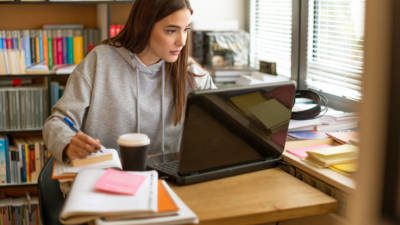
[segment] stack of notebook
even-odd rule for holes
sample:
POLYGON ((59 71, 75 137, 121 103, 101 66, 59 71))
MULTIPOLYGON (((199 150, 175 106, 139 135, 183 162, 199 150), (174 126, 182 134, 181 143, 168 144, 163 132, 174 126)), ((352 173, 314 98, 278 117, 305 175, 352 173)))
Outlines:
POLYGON ((159 181, 156 171, 135 172, 131 171, 127 172, 110 169, 106 170, 100 169, 88 169, 80 172, 76 177, 71 190, 67 198, 63 209, 60 215, 60 221, 64 224, 77 224, 93 222, 98 225, 150 224, 183 224, 198 223, 198 218, 173 191, 164 181, 159 181))

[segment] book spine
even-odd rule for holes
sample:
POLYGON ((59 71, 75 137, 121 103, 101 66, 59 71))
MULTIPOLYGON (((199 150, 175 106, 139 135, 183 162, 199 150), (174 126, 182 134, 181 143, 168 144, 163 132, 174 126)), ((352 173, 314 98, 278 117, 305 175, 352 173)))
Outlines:
POLYGON ((36 51, 35 36, 35 32, 36 31, 32 30, 30 32, 30 44, 31 60, 31 64, 35 64, 36 62, 36 51))
POLYGON ((48 65, 50 70, 52 70, 53 66, 53 47, 52 36, 51 31, 46 31, 47 35, 47 39, 48 53, 47 52, 48 56, 48 65))
POLYGON ((19 154, 18 149, 13 148, 13 157, 14 157, 13 161, 13 165, 12 174, 14 181, 14 183, 21 183, 20 168, 19 154))
POLYGON ((8 57, 7 40, 7 35, 6 31, 3 31, 3 35, 2 33, 3 39, 3 59, 4 69, 3 69, 5 74, 8 74, 10 71, 8 63, 8 57))
POLYGON ((38 35, 39 51, 39 63, 45 62, 44 61, 44 53, 43 38, 43 34, 41 30, 40 29, 37 33, 38 35))
POLYGON ((73 46, 73 34, 72 30, 68 30, 67 33, 67 60, 68 58, 67 63, 70 64, 74 64, 74 56, 73 51, 74 53, 73 46))
POLYGON ((74 53, 73 52, 74 60, 74 64, 78 64, 82 61, 83 57, 83 39, 81 30, 77 30, 79 31, 76 31, 73 39, 74 53))
POLYGON ((10 48, 14 49, 18 49, 19 45, 18 47, 18 39, 17 32, 15 31, 11 31, 11 41, 12 47, 10 48))
POLYGON ((36 170, 35 165, 36 164, 35 159, 35 148, 34 144, 30 143, 28 144, 29 154, 29 178, 30 182, 34 182, 35 180, 36 175, 35 174, 36 170))
POLYGON ((52 33, 52 52, 53 66, 56 65, 58 65, 57 52, 58 52, 57 47, 57 39, 56 37, 57 33, 58 32, 54 31, 52 33))
POLYGON ((23 33, 24 46, 25 56, 25 63, 26 67, 32 66, 31 65, 31 52, 29 36, 29 30, 24 30, 23 33))
POLYGON ((63 50, 62 37, 61 30, 59 30, 58 29, 56 38, 57 48, 57 65, 59 65, 63 63, 63 50))
POLYGON ((41 31, 42 35, 43 49, 43 60, 45 65, 48 65, 48 43, 47 32, 44 30, 41 31))
POLYGON ((14 71, 13 72, 12 61, 12 45, 13 47, 12 40, 12 35, 10 31, 6 31, 6 45, 5 64, 7 65, 8 69, 7 68, 7 73, 11 73, 11 75, 14 71))
POLYGON ((4 136, 0 136, 0 184, 4 184, 7 183, 7 163, 7 150, 6 141, 4 136))
POLYGON ((15 152, 14 150, 10 150, 8 156, 9 154, 10 164, 10 165, 8 169, 9 169, 10 173, 10 183, 16 183, 19 181, 15 179, 15 152))
POLYGON ((7 172, 6 170, 7 179, 7 183, 10 183, 11 179, 11 171, 9 170, 10 166, 10 160, 9 156, 10 148, 9 140, 7 136, 3 136, 5 137, 6 149, 6 164, 7 172))
MULTIPOLYGON (((6 74, 7 70, 6 72, 5 57, 4 55, 6 54, 5 48, 5 45, 3 44, 5 40, 5 38, 3 34, 3 31, 0 31, 0 74, 6 74)), ((1 125, 0 127, 1 129, 1 125)))
POLYGON ((68 39, 67 34, 65 30, 63 30, 62 34, 63 50, 63 60, 62 64, 68 64, 68 39))
POLYGON ((39 35, 39 31, 36 31, 35 34, 35 47, 36 59, 35 63, 37 64, 40 63, 41 60, 40 55, 40 48, 39 35))
POLYGON ((37 182, 38 178, 38 176, 42 167, 41 166, 41 157, 40 148, 40 144, 38 140, 37 139, 34 145, 35 147, 34 146, 35 163, 35 175, 33 179, 34 182, 37 182))
POLYGON ((21 162, 21 182, 27 182, 26 164, 26 157, 25 146, 22 142, 20 145, 19 143, 19 148, 22 161, 21 162))
POLYGON ((25 166, 26 178, 26 182, 30 182, 30 159, 29 148, 28 144, 25 143, 24 145, 25 161, 26 165, 25 166))

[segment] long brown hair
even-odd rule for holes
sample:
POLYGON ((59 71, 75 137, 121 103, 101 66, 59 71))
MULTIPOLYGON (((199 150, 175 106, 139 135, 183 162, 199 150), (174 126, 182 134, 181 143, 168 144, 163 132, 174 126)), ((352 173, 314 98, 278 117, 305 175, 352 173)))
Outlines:
MULTIPOLYGON (((174 12, 185 8, 189 10, 192 15, 193 12, 189 0, 135 0, 128 19, 124 27, 120 33, 114 37, 106 40, 103 43, 118 47, 124 47, 132 52, 136 54, 141 53, 147 46, 155 23, 166 17, 174 12)), ((166 74, 172 85, 173 92, 174 118, 174 123, 175 125, 181 120, 185 106, 187 88, 187 84, 193 86, 193 77, 188 75, 187 70, 189 52, 190 34, 189 32, 184 46, 176 62, 170 63, 166 63, 166 74)))

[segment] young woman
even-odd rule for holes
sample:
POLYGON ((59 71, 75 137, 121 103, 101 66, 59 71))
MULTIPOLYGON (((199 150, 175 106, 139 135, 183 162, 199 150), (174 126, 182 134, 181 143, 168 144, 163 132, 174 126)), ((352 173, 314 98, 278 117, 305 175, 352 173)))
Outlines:
POLYGON ((178 150, 181 134, 183 117, 187 94, 194 89, 209 89, 215 87, 208 73, 194 63, 188 63, 188 45, 191 22, 192 9, 188 0, 135 0, 125 27, 116 37, 107 40, 101 45, 92 50, 70 76, 63 96, 52 109, 52 114, 45 123, 43 133, 45 144, 53 153, 57 160, 71 160, 77 158, 82 158, 99 149, 101 144, 109 148, 117 148, 116 141, 119 135, 132 132, 139 132, 147 134, 150 138, 150 154, 163 151, 170 152, 178 150), (80 131, 76 134, 63 120, 65 116, 71 119, 80 131))

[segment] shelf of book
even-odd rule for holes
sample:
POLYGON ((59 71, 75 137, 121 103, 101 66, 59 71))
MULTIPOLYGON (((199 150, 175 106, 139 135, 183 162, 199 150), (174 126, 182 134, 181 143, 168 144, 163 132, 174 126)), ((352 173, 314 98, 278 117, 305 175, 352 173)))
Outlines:
MULTIPOLYGON (((33 37, 40 40, 40 34, 47 37, 48 43, 56 42, 54 37, 62 37, 64 49, 64 41, 67 40, 67 45, 71 35, 55 35, 48 26, 60 25, 56 30, 65 30, 64 34, 68 34, 68 29, 65 25, 79 25, 83 40, 83 58, 94 45, 89 48, 85 43, 85 30, 97 30, 99 36, 97 44, 109 36, 110 29, 113 24, 122 25, 129 16, 130 5, 135 1, 68 1, 64 0, 56 1, 24 1, 20 0, 10 1, 0 0, 0 14, 2 18, 0 22, 0 39, 5 40, 10 37, 6 33, 18 35, 11 35, 13 49, 30 62, 24 66, 16 66, 7 72, 0 65, 0 105, 5 107, 0 107, 0 140, 6 138, 9 143, 7 150, 0 146, 0 199, 1 205, 0 210, 14 210, 13 201, 29 196, 37 196, 38 192, 36 181, 42 167, 48 155, 46 151, 39 147, 40 154, 28 147, 33 136, 38 138, 38 143, 43 143, 41 139, 41 133, 44 120, 50 113, 51 107, 61 96, 71 70, 65 74, 57 74, 56 66, 67 64, 79 64, 74 62, 57 62, 57 58, 52 55, 53 63, 51 67, 45 59, 48 70, 43 73, 43 66, 31 70, 34 65, 43 65, 43 59, 40 54, 39 63, 24 53, 28 49, 23 49, 23 45, 15 45, 15 43, 22 43, 25 29, 26 44, 33 37), (34 113, 26 106, 35 105, 26 100, 26 95, 33 99, 41 99, 38 104, 42 105, 43 111, 40 115, 34 113), (26 111, 12 121, 4 122, 10 115, 19 113, 24 110, 26 111), (42 93, 41 97, 28 94, 34 88, 40 89, 42 93), (34 115, 27 122, 26 117, 31 111, 34 115), (14 106, 13 113, 8 113, 10 106, 14 106), (38 119, 37 124, 32 122, 34 118, 38 119), (13 99, 9 99, 9 93, 13 95, 13 99), (25 155, 25 161, 22 160, 21 155, 25 155), (36 159, 38 155, 40 155, 41 161, 36 159), (20 120, 20 123, 15 123, 15 119, 20 120), (13 69, 18 67, 18 71, 13 69), (12 208, 7 209, 7 205, 12 208)), ((11 48, 7 45, 2 45, 0 49, 4 56, 4 49, 11 48)), ((54 54, 54 52, 43 48, 43 53, 54 54)), ((80 38, 80 35, 72 35, 72 39, 76 36, 80 38)), ((35 48, 36 60, 37 58, 37 48, 35 48)), ((0 61, 5 60, 0 57, 0 61)), ((22 212, 20 216, 24 217, 22 212)))

